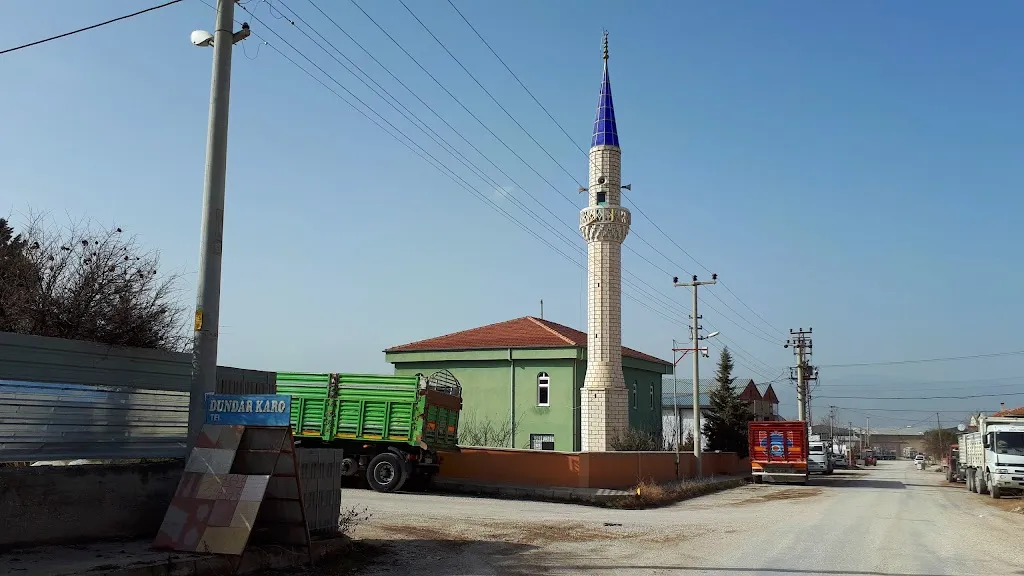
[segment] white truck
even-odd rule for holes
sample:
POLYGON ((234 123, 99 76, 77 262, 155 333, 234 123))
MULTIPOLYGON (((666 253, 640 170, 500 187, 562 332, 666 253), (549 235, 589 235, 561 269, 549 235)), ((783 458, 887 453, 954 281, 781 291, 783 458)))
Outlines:
POLYGON ((1024 417, 998 417, 981 415, 977 420, 977 431, 964 434, 959 438, 959 454, 965 474, 967 489, 980 494, 988 494, 997 499, 1007 492, 1024 491, 1024 417))

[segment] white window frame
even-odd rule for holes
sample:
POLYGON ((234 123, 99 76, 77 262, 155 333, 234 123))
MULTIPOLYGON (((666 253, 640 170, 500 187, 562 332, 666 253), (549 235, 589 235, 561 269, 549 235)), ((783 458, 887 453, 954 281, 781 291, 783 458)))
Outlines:
POLYGON ((550 407, 551 396, 550 383, 550 376, 545 372, 540 372, 537 377, 537 405, 541 407, 550 407), (541 402, 541 390, 545 390, 546 402, 541 402))
POLYGON ((543 445, 544 440, 550 438, 550 442, 552 445, 551 451, 554 451, 555 441, 555 434, 530 434, 530 449, 535 450, 544 450, 543 445), (538 444, 542 447, 535 447, 535 444, 538 444))

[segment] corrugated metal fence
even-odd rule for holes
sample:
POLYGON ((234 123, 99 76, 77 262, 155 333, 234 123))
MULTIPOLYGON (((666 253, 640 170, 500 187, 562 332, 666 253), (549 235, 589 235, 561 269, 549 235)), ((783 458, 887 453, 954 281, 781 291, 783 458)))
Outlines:
MULTIPOLYGON (((118 348, 92 343, 0 332, 0 461, 155 458, 184 457, 191 361, 191 355, 150 350, 118 348)), ((273 393, 276 389, 276 373, 218 367, 218 393, 273 393)))

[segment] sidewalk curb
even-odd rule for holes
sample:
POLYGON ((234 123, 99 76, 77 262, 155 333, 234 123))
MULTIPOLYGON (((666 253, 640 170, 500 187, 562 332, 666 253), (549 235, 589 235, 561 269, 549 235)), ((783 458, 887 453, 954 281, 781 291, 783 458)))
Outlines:
MULTIPOLYGON (((613 506, 625 500, 635 497, 635 492, 631 490, 605 489, 570 487, 542 487, 518 485, 511 485, 446 478, 435 478, 431 488, 436 491, 508 499, 559 502, 598 506, 613 506)), ((713 479, 705 482, 710 485, 708 490, 694 497, 735 487, 746 483, 746 477, 726 477, 721 479, 713 479)))

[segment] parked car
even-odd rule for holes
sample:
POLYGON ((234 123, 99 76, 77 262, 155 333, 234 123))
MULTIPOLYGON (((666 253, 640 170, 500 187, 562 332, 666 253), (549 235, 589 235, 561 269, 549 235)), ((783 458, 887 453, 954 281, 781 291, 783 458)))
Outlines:
POLYGON ((846 468, 848 465, 848 460, 847 456, 840 454, 832 454, 833 464, 833 468, 846 468))

